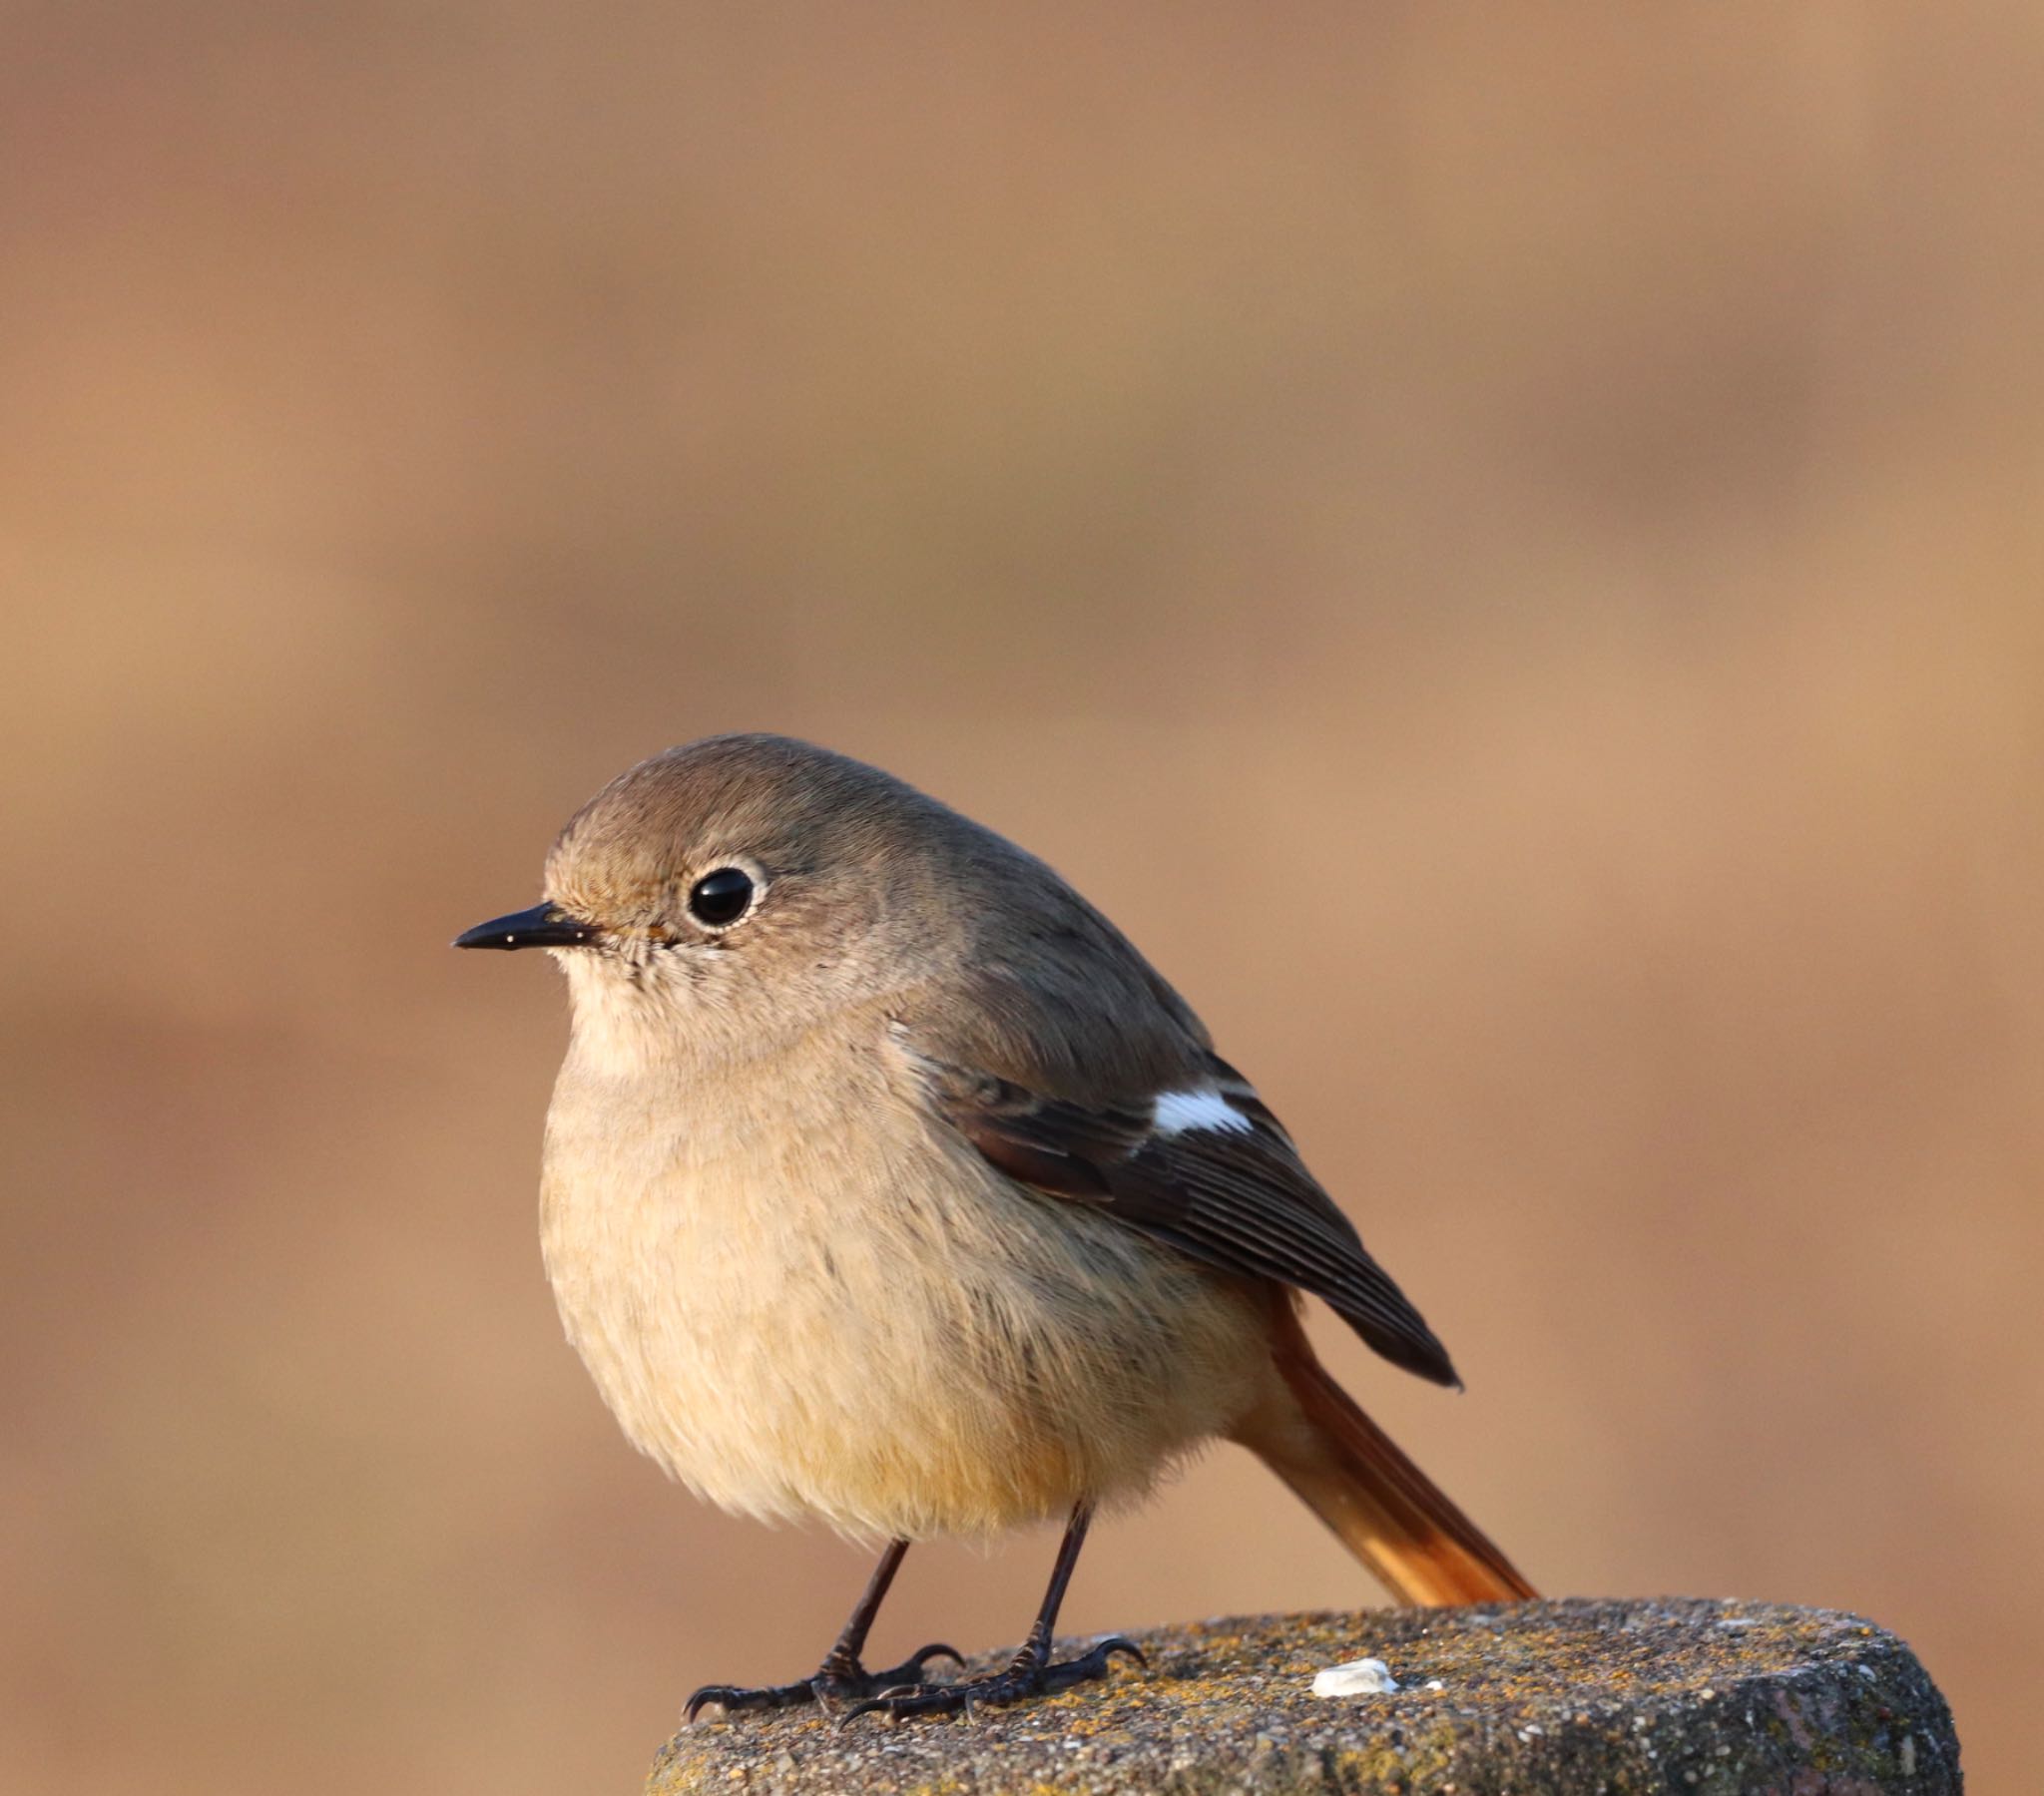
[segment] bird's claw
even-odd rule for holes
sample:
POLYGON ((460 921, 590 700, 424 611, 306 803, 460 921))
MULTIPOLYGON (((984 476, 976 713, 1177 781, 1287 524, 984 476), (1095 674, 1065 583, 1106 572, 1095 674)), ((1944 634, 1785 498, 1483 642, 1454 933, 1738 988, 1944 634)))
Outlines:
POLYGON ((840 1728, 865 1714, 880 1713, 895 1721, 925 1715, 975 1715, 982 1706, 1004 1706, 1035 1696, 1056 1693, 1079 1683, 1107 1677, 1114 1656, 1121 1653, 1147 1669, 1147 1658, 1135 1643, 1118 1635, 1098 1643, 1077 1659, 1047 1664, 1025 1654, 1001 1671, 947 1685, 922 1683, 880 1691, 847 1707, 837 1718, 840 1728))
POLYGON ((859 1694, 867 1695, 880 1693, 889 1688, 923 1683, 926 1663, 933 1658, 944 1658, 961 1667, 967 1661, 960 1651, 947 1643, 937 1642, 924 1645, 899 1664, 886 1670, 864 1674, 870 1689, 859 1694))
POLYGON ((940 1642, 923 1646, 900 1664, 882 1671, 868 1672, 860 1663, 828 1663, 809 1679, 784 1685, 751 1688, 721 1684, 704 1685, 690 1696, 684 1707, 684 1723, 693 1724, 703 1709, 714 1705, 726 1716, 814 1704, 824 1708, 906 1689, 943 1688, 923 1681, 928 1660, 941 1657, 963 1666, 965 1657, 954 1647, 940 1642))

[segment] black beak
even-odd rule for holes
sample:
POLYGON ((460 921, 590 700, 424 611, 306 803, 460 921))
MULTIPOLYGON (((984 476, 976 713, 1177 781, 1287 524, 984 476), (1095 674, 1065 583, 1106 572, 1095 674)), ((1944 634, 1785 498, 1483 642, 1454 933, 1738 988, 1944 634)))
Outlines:
POLYGON ((510 950, 529 948, 557 948, 586 944, 597 935, 595 927, 568 915, 551 904, 543 903, 529 909, 496 918, 469 929, 456 937, 451 945, 463 949, 482 948, 510 950))

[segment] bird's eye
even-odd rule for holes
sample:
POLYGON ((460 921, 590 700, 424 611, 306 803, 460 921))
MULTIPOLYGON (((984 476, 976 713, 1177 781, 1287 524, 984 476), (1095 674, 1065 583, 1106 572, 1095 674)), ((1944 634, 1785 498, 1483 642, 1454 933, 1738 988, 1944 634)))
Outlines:
POLYGON ((723 927, 735 923, 745 915, 753 901, 756 889, 754 879, 739 867, 724 867, 707 874, 691 888, 687 903, 691 916, 708 927, 723 927))

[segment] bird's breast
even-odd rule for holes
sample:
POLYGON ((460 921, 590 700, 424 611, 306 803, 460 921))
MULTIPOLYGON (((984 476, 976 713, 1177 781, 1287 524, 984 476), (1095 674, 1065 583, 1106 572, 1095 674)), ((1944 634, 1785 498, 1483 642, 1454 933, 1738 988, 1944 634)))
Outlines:
POLYGON ((722 1073, 623 1080, 567 1063, 549 1117, 541 1218, 546 1264, 569 1336, 633 1444, 717 1503, 760 1516, 818 1514, 849 1533, 986 1533, 1145 1484, 1172 1454, 1224 1426, 1248 1399, 1256 1326, 1241 1295, 1110 1221, 1013 1187, 930 1121, 883 1043, 868 1054, 844 1051, 722 1073))

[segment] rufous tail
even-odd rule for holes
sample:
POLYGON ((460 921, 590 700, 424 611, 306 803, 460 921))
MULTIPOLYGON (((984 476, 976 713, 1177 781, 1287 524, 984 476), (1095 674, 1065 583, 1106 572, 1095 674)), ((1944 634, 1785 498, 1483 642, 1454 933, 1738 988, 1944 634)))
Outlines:
POLYGON ((1290 1402, 1275 1401, 1245 1420, 1235 1437, 1258 1455, 1306 1503, 1366 1568, 1403 1603, 1432 1606, 1533 1598, 1537 1593, 1511 1563, 1363 1412, 1320 1366, 1289 1303, 1277 1306, 1273 1343, 1275 1360, 1290 1402))

